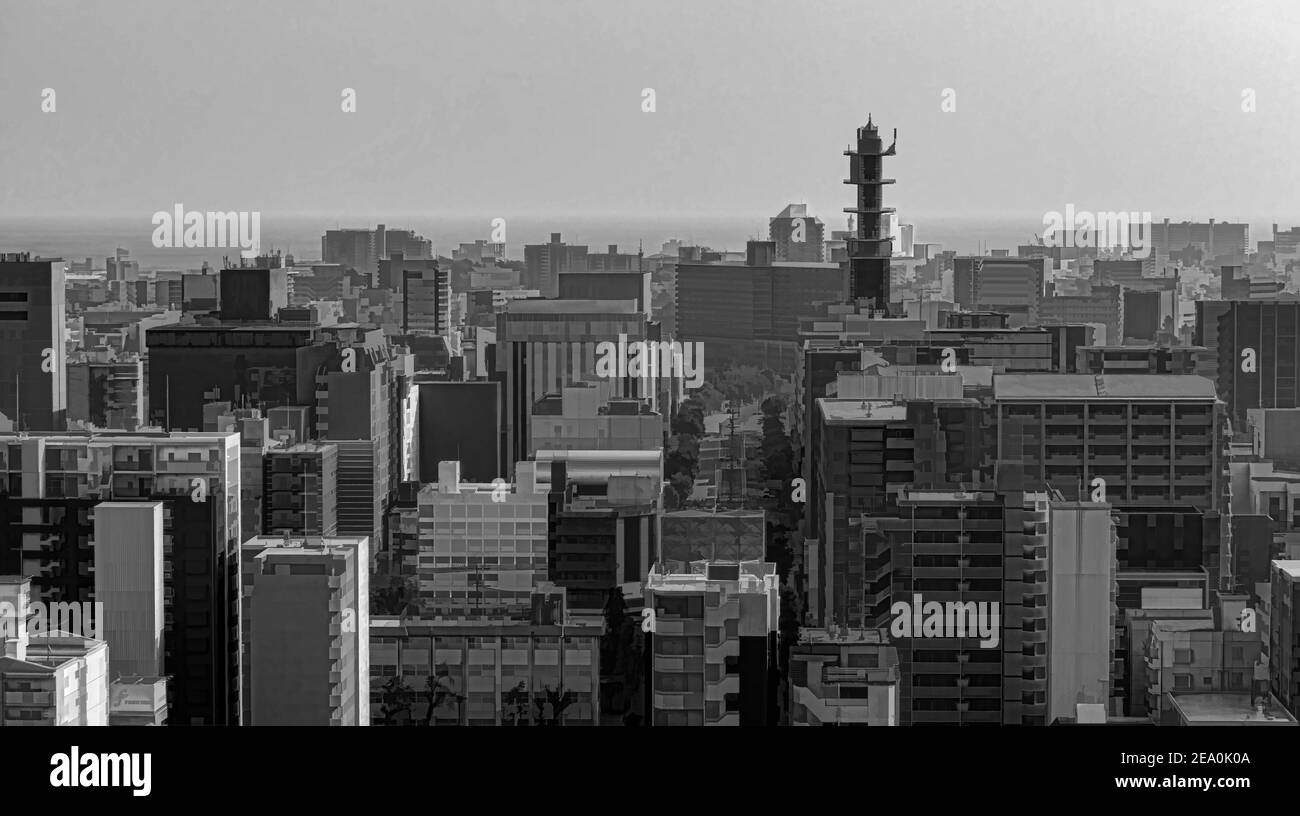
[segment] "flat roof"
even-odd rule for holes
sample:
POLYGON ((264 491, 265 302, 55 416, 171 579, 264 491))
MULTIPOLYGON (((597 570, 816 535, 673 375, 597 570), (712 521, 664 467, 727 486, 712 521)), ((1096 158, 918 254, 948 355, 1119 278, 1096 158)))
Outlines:
POLYGON ((994 398, 998 400, 1161 400, 1174 399, 1217 400, 1214 382, 1200 375, 1070 374, 996 374, 993 381, 994 398))
POLYGON ((865 420, 876 421, 884 421, 905 420, 907 416, 907 406, 894 403, 892 400, 868 400, 849 398, 818 398, 817 404, 823 416, 828 423, 860 422, 865 420))
POLYGON ((1249 692, 1236 693, 1212 693, 1170 694, 1173 704, 1189 722, 1216 722, 1297 724, 1295 718, 1271 696, 1262 713, 1251 705, 1252 697, 1249 692))
POLYGON ((603 300, 589 299, 534 299, 521 298, 509 300, 506 314, 578 314, 601 313, 630 314, 639 313, 635 299, 618 300, 610 299, 603 300))

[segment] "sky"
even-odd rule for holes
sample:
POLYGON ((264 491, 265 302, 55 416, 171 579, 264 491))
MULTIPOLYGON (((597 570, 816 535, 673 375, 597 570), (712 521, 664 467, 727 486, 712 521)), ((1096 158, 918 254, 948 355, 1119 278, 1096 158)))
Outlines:
POLYGON ((852 198, 843 150, 870 113, 887 138, 898 128, 898 156, 887 163, 887 203, 912 218, 1032 216, 1065 209, 1152 212, 1156 218, 1242 220, 1299 216, 1300 3, 1185 0, 934 2, 715 0, 414 0, 410 2, 232 2, 0 0, 0 216, 136 216, 174 208, 309 214, 364 221, 373 213, 515 216, 775 215, 786 203, 801 202, 837 229, 852 198), (345 87, 356 92, 356 112, 340 109, 345 87), (41 111, 45 88, 55 90, 55 112, 41 111), (644 88, 654 88, 655 111, 642 111, 644 88), (1254 112, 1243 111, 1243 90, 1254 90, 1254 112))

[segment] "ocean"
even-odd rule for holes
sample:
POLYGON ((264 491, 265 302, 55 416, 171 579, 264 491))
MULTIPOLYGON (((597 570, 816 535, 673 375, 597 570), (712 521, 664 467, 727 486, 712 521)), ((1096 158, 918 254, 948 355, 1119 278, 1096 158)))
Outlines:
MULTIPOLYGON (((239 248, 156 248, 152 243, 154 227, 148 215, 133 217, 61 218, 0 218, 0 252, 22 252, 80 262, 89 256, 100 269, 117 248, 126 249, 142 269, 197 269, 205 262, 220 268, 224 256, 238 257, 239 248)), ((552 232, 560 232, 565 243, 590 246, 592 252, 603 252, 608 245, 617 244, 621 252, 635 252, 640 241, 647 256, 659 252, 663 243, 671 239, 721 249, 743 251, 747 240, 766 237, 768 216, 672 216, 625 218, 557 215, 543 218, 521 217, 507 220, 507 257, 522 258, 524 244, 545 243, 552 232)), ((321 216, 261 214, 261 247, 294 255, 296 261, 320 260, 321 237, 326 229, 373 227, 380 222, 393 229, 410 229, 432 241, 436 253, 447 257, 458 244, 491 237, 491 217, 408 215, 377 216, 369 223, 337 222, 321 216)), ((969 253, 990 248, 1010 249, 1027 242, 1043 227, 1036 219, 917 219, 915 241, 941 243, 944 248, 969 253)), ((826 224, 826 237, 843 223, 826 224)))

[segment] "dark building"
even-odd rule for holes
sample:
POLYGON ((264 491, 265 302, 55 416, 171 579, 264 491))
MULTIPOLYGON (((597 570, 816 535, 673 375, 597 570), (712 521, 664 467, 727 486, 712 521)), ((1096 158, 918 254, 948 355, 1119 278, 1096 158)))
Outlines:
POLYGON ((8 489, 0 497, 0 571, 32 575, 33 599, 48 602, 93 602, 95 581, 94 505, 101 501, 141 501, 162 503, 165 580, 163 662, 168 679, 168 725, 239 725, 240 719, 239 558, 240 502, 225 500, 240 493, 239 439, 236 434, 90 433, 0 435, 0 475, 8 489))
POLYGON ((285 269, 245 268, 244 267, 223 269, 220 276, 220 316, 223 321, 267 321, 274 318, 278 310, 288 306, 288 292, 287 273, 285 269))
POLYGON ((984 411, 975 399, 910 400, 903 404, 881 401, 824 398, 816 401, 816 448, 810 451, 808 498, 809 536, 817 540, 817 557, 808 566, 810 615, 822 625, 873 626, 888 610, 887 595, 877 586, 881 569, 860 546, 860 518, 897 515, 898 490, 909 486, 952 487, 981 481, 990 472, 985 466, 993 443, 984 411))
POLYGON ((678 338, 704 343, 709 367, 725 367, 727 363, 758 362, 774 367, 792 364, 798 352, 800 317, 814 313, 819 302, 842 302, 846 294, 844 270, 838 264, 785 262, 776 260, 773 242, 751 242, 747 245, 747 263, 677 264, 676 305, 678 338))
POLYGON ((62 431, 66 426, 65 282, 62 262, 31 261, 29 253, 0 253, 0 374, 0 423, 6 418, 14 423, 13 430, 62 431))
POLYGON ((313 349, 320 328, 314 324, 234 323, 174 324, 146 330, 149 353, 149 422, 169 430, 200 430, 203 426, 202 403, 222 399, 239 406, 270 407, 281 405, 310 405, 314 403, 315 380, 308 373, 330 356, 324 349, 313 349))
POLYGON ((470 482, 490 483, 497 478, 508 478, 501 456, 503 445, 502 400, 500 383, 492 381, 469 382, 419 382, 419 482, 438 482, 438 463, 442 461, 460 461, 463 479, 470 482))
POLYGON ((554 453, 553 459, 539 459, 538 468, 548 468, 550 488, 548 494, 548 579, 566 590, 568 609, 584 614, 600 613, 611 589, 627 582, 643 581, 659 554, 659 492, 662 478, 659 452, 603 452, 571 451, 554 453), (651 469, 640 472, 647 463, 651 469))
POLYGON ((874 582, 867 597, 885 596, 887 613, 874 623, 891 627, 901 670, 900 725, 933 724, 1046 725, 1047 698, 1048 493, 1015 490, 933 491, 907 489, 901 492, 894 517, 862 517, 863 547, 874 556, 868 562, 874 582), (913 608, 918 604, 956 604, 974 611, 982 620, 965 620, 973 627, 987 625, 987 631, 905 629, 899 637, 898 616, 917 618, 923 610, 913 608))
POLYGON ((1269 666, 1271 691, 1294 716, 1300 708, 1300 560, 1279 560, 1271 562, 1271 603, 1269 645, 1269 666))
POLYGON ((892 241, 888 226, 888 217, 895 209, 883 207, 883 187, 895 181, 882 176, 882 157, 895 155, 896 140, 886 149, 869 117, 867 125, 857 130, 857 145, 843 151, 850 159, 849 177, 844 182, 856 187, 856 206, 843 209, 857 218, 856 231, 847 241, 849 280, 849 294, 852 299, 866 299, 870 308, 887 312, 891 309, 891 271, 892 241))
MULTIPOLYGON (((1300 301, 1232 301, 1218 319, 1217 335, 1218 363, 1217 385, 1219 394, 1227 404, 1234 431, 1246 428, 1246 412, 1253 408, 1291 408, 1299 406, 1297 383, 1297 362, 1300 358, 1300 301)), ((1198 308, 1198 335, 1205 336, 1199 325, 1205 312, 1198 308)))
POLYGON ((635 300, 639 311, 649 314, 651 310, 651 272, 631 271, 610 271, 564 272, 559 275, 559 297, 564 299, 619 300, 635 300))
POLYGON ((263 490, 261 532, 264 536, 285 533, 300 537, 337 535, 338 448, 334 445, 302 443, 290 447, 271 449, 263 457, 263 490))

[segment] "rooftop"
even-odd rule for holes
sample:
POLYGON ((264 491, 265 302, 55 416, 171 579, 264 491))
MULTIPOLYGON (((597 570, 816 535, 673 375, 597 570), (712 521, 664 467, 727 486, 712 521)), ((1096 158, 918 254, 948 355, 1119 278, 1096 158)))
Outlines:
POLYGON ((1217 399, 1214 383, 1207 378, 1198 375, 1064 374, 1004 374, 994 376, 994 399, 999 400, 1152 400, 1187 399, 1212 401, 1217 399))
POLYGON ((1272 565, 1289 576, 1292 580, 1300 579, 1300 560, 1287 560, 1279 559, 1273 561, 1272 565))
POLYGON ((634 314, 638 312, 636 300, 554 299, 517 299, 508 301, 508 315, 530 314, 634 314))
POLYGON ((861 422, 866 420, 877 421, 890 421, 905 420, 907 416, 907 407, 887 400, 872 400, 821 398, 816 401, 827 424, 861 422))
POLYGON ((1250 692, 1236 693, 1214 693, 1170 694, 1174 706, 1190 724, 1204 724, 1217 723, 1297 725, 1296 719, 1285 710, 1278 701, 1270 695, 1262 711, 1251 704, 1252 700, 1250 692))

